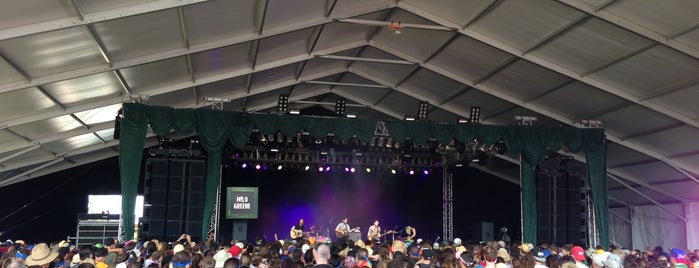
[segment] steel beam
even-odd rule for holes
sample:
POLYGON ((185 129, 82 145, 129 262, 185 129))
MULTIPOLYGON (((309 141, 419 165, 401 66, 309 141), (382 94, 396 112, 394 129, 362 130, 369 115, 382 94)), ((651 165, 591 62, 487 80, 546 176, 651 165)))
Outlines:
MULTIPOLYGON (((559 114, 554 113, 538 105, 525 102, 491 87, 480 84, 476 85, 471 81, 461 76, 448 71, 430 63, 422 63, 420 67, 425 68, 449 78, 480 90, 484 92, 512 103, 528 109, 574 127, 576 122, 559 114)), ((640 144, 629 141, 625 141, 609 133, 606 133, 607 140, 614 142, 652 157, 671 165, 699 175, 699 168, 670 159, 640 144)), ((387 53, 409 61, 416 59, 411 56, 396 50, 386 45, 375 42, 370 42, 370 45, 387 53)))
POLYGON ((664 205, 660 203, 654 199, 634 188, 627 184, 620 178, 612 174, 608 174, 608 176, 616 181, 620 184, 624 186, 646 199, 650 201, 657 206, 673 215, 682 220, 687 223, 687 218, 678 214, 664 206, 664 205))
MULTIPOLYGON (((262 34, 250 33, 200 44, 194 45, 189 48, 183 48, 160 52, 138 57, 115 62, 111 66, 97 65, 53 74, 39 77, 34 77, 30 80, 13 82, 7 83, 0 85, 0 93, 12 91, 56 82, 95 74, 105 72, 117 70, 178 57, 238 44, 245 43, 274 36, 333 22, 333 18, 317 18, 299 23, 291 24, 265 30, 262 34)), ((385 5, 373 6, 356 10, 347 16, 356 16, 392 7, 396 4, 387 2, 385 5)))
POLYGON ((134 4, 116 8, 84 14, 78 14, 75 16, 56 19, 4 29, 0 31, 0 40, 3 40, 63 29, 88 25, 126 17, 138 15, 205 2, 211 0, 154 0, 138 4, 134 4))
POLYGON ((699 59, 699 51, 695 48, 684 43, 668 37, 639 24, 604 9, 597 10, 596 7, 589 4, 584 1, 578 0, 557 0, 560 2, 601 19, 611 24, 616 25, 666 46, 674 49, 689 56, 699 59))
MULTIPOLYGON (((316 53, 310 55, 304 54, 298 55, 259 65, 257 67, 255 71, 248 69, 237 70, 200 78, 195 82, 187 81, 151 89, 139 93, 154 96, 192 87, 249 74, 249 73, 258 72, 274 68, 307 60, 313 58, 316 54, 320 55, 333 53, 349 49, 360 47, 367 45, 366 41, 362 40, 357 42, 346 44, 317 51, 316 53)), ((46 112, 34 114, 26 117, 0 122, 0 129, 4 129, 9 127, 69 114, 111 105, 121 103, 121 99, 109 97, 104 99, 92 102, 69 107, 64 110, 46 112)))
MULTIPOLYGON (((517 48, 471 29, 466 28, 459 31, 461 33, 479 41, 546 68, 584 83, 598 88, 599 89, 640 105, 654 111, 692 126, 699 128, 699 121, 686 115, 664 106, 652 102, 644 101, 638 101, 638 98, 630 93, 598 80, 589 76, 584 76, 574 71, 535 55, 531 54, 525 54, 517 48)), ((406 10, 435 22, 447 28, 457 27, 454 23, 435 15, 407 2, 398 2, 398 7, 406 10)), ((693 52, 699 55, 698 51, 693 52)))

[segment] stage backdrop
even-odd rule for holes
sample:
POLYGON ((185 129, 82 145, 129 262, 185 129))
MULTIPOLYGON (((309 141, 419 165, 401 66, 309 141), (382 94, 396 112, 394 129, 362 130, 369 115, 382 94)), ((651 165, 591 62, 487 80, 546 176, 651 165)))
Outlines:
MULTIPOLYGON (((220 177, 221 151, 229 140, 235 147, 243 147, 254 127, 265 133, 271 133, 280 130, 288 135, 303 129, 318 137, 332 131, 338 137, 349 137, 355 134, 364 142, 373 136, 377 119, 367 118, 324 118, 294 115, 254 114, 226 111, 217 111, 206 108, 192 109, 175 109, 170 107, 152 106, 126 102, 123 106, 123 118, 121 122, 120 147, 120 173, 121 179, 123 222, 133 222, 133 208, 138 187, 139 175, 147 128, 150 127, 157 135, 165 135, 172 131, 182 134, 198 134, 202 145, 208 153, 206 179, 205 208, 213 208, 220 177)), ((523 213, 523 241, 536 243, 536 204, 534 167, 543 161, 549 151, 557 151, 565 145, 570 152, 585 150, 596 217, 601 243, 606 248, 609 244, 605 144, 605 138, 603 129, 579 129, 571 127, 527 126, 504 126, 461 124, 448 124, 429 122, 388 121, 391 136, 398 141, 410 136, 419 141, 434 137, 441 143, 446 143, 453 138, 464 141, 478 139, 486 143, 492 143, 501 140, 505 143, 511 156, 520 157, 523 213)), ((205 237, 213 209, 206 209, 202 220, 207 225, 201 236, 205 237)), ((125 238, 133 237, 133 225, 124 224, 125 238)))

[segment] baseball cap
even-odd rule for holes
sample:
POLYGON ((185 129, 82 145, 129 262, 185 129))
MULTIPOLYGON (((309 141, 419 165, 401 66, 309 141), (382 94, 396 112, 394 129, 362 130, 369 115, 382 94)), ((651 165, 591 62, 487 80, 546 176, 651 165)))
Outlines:
POLYGON ((538 247, 537 247, 532 250, 532 255, 536 261, 541 262, 545 262, 546 260, 546 256, 544 250, 538 247))
POLYGON ((583 261, 586 259, 585 256, 584 250, 579 246, 573 246, 571 250, 572 257, 579 261, 583 261))
POLYGON ((431 258, 433 255, 433 251, 431 249, 427 248, 426 248, 422 250, 421 255, 426 259, 431 259, 431 258))

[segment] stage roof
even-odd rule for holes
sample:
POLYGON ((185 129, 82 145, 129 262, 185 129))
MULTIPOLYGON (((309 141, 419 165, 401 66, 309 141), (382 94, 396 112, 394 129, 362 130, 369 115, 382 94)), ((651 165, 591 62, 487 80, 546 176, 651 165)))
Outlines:
MULTIPOLYGON (((147 104, 177 107, 204 107, 206 97, 226 98, 225 110, 275 113, 279 94, 289 94, 292 110, 319 106, 332 111, 338 97, 348 100, 347 111, 362 117, 401 119, 408 114, 415 115, 420 101, 429 101, 431 121, 455 122, 459 117, 469 117, 470 106, 480 106, 482 124, 513 125, 515 116, 536 116, 535 125, 570 125, 582 127, 582 120, 600 120, 607 133, 610 206, 699 201, 699 107, 699 0, 654 1, 596 0, 484 0, 396 1, 374 0, 122 0, 6 1, 0 11, 0 187, 118 155, 118 140, 113 140, 114 119, 126 95, 148 94, 147 104)), ((501 156, 489 165, 477 168, 517 184, 519 160, 501 156)), ((158 144, 151 132, 146 146, 158 144)), ((584 155, 573 155, 577 161, 584 161, 584 155)))

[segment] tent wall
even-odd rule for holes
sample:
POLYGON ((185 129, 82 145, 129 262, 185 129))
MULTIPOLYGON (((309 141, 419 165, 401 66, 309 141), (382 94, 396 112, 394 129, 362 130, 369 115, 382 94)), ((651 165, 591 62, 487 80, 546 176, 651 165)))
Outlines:
POLYGON ((699 202, 691 202, 693 203, 688 203, 686 216, 687 214, 687 249, 694 250, 699 249, 699 202))
MULTIPOLYGON (((691 225, 691 222, 686 222, 655 205, 648 206, 635 206, 631 208, 618 208, 610 209, 610 230, 613 234, 609 237, 619 244, 627 248, 642 249, 649 247, 661 246, 665 248, 680 248, 687 249, 689 237, 688 235, 687 226, 696 226, 698 225, 691 225), (627 217, 631 220, 631 224, 620 219, 617 215, 627 217), (630 235, 631 241, 628 241, 630 235)), ((683 204, 666 204, 665 207, 679 215, 686 215, 683 204)), ((695 214, 694 224, 698 221, 695 214)), ((699 207, 695 203, 695 208, 699 207)), ((694 234, 698 231, 693 230, 694 234)))

